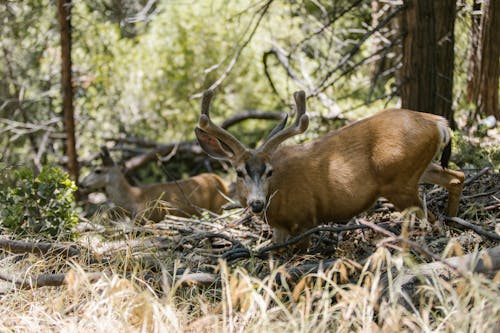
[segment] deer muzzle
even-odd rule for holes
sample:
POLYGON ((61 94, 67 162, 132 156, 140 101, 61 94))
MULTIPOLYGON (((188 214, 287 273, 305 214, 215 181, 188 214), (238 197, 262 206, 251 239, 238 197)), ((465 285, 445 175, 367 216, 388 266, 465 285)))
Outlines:
POLYGON ((265 206, 265 202, 262 200, 253 200, 252 202, 251 200, 248 204, 251 209, 252 213, 257 214, 262 213, 262 210, 263 212, 265 206))

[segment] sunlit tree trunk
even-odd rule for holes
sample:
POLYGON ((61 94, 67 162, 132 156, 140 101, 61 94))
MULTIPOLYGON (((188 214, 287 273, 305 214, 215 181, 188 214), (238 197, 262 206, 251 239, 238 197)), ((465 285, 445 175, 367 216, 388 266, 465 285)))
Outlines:
POLYGON ((76 182, 78 181, 78 162, 77 158, 75 134, 73 96, 72 82, 71 43, 71 0, 58 0, 58 14, 60 26, 61 56, 61 82, 63 102, 63 112, 64 128, 66 136, 65 152, 67 157, 67 165, 68 171, 72 179, 76 182))

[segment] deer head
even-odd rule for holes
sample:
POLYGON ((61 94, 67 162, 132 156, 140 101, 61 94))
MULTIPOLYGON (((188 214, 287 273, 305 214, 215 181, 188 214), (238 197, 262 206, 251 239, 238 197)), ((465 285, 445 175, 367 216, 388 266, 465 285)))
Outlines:
POLYGON ((94 168, 80 183, 80 186, 85 190, 96 190, 104 188, 115 178, 122 175, 121 169, 114 161, 111 156, 106 146, 101 146, 100 157, 102 161, 102 166, 94 168))
POLYGON ((263 212, 266 206, 269 194, 269 182, 273 174, 273 166, 270 159, 281 143, 289 138, 302 133, 307 129, 309 122, 308 116, 305 114, 306 110, 305 93, 301 91, 295 93, 296 115, 295 122, 286 128, 288 116, 284 117, 280 123, 274 128, 261 146, 255 149, 250 149, 243 144, 230 133, 212 122, 209 114, 213 91, 209 90, 204 92, 201 107, 201 114, 198 126, 195 131, 199 144, 206 153, 216 159, 229 161, 236 171, 237 177, 237 192, 246 199, 246 204, 255 215, 263 212))

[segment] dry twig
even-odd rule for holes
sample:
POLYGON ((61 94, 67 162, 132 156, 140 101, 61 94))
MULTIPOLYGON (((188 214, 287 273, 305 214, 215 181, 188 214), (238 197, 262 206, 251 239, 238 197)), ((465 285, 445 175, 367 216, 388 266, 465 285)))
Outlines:
POLYGON ((482 236, 484 236, 491 239, 496 241, 500 241, 500 236, 493 232, 488 231, 484 229, 477 225, 471 223, 460 218, 456 217, 444 217, 444 220, 448 222, 452 222, 469 229, 482 236))

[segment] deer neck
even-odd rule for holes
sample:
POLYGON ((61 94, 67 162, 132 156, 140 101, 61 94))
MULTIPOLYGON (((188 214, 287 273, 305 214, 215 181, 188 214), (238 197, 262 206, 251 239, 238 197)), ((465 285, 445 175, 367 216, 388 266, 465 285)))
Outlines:
POLYGON ((127 210, 132 213, 137 210, 137 196, 138 188, 130 185, 124 175, 120 173, 115 174, 110 174, 107 184, 106 189, 106 193, 111 201, 116 205, 127 210))

